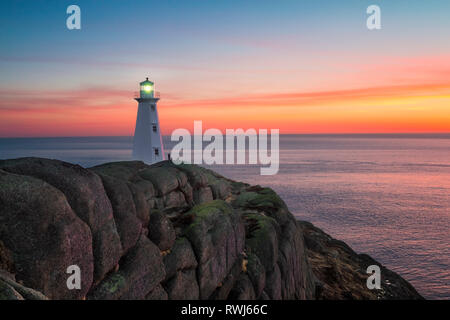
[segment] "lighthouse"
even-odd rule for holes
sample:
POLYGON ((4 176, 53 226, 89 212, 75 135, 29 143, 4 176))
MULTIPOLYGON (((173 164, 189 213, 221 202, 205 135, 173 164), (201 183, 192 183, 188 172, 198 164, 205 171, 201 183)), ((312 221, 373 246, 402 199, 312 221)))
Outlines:
POLYGON ((154 91, 154 83, 147 79, 140 83, 140 90, 138 95, 135 99, 138 103, 138 108, 135 131, 133 145, 133 160, 140 160, 148 164, 152 164, 164 160, 164 153, 157 108, 157 103, 159 100, 159 94, 154 91))

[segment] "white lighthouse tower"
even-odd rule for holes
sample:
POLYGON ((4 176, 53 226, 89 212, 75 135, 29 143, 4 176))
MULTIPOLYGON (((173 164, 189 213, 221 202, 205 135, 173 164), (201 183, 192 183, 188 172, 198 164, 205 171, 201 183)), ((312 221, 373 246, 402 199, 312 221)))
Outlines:
POLYGON ((133 147, 133 160, 140 160, 148 164, 152 164, 164 160, 164 153, 157 109, 157 103, 159 99, 159 94, 155 93, 154 88, 154 83, 147 79, 140 83, 140 89, 139 96, 134 99, 138 101, 138 108, 133 147))

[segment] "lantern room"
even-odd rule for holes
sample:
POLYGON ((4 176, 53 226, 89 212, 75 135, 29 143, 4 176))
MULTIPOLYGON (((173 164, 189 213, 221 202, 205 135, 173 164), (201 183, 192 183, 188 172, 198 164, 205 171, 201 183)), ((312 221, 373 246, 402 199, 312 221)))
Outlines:
POLYGON ((154 83, 148 80, 148 78, 146 78, 146 80, 140 83, 140 98, 154 98, 154 83))

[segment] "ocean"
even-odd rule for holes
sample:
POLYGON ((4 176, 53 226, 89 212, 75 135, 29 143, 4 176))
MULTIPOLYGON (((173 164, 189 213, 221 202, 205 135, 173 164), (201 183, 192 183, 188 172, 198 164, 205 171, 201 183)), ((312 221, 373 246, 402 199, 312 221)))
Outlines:
MULTIPOLYGON (((311 222, 336 238, 344 241, 359 253, 366 253, 410 281, 423 296, 430 299, 450 299, 450 134, 420 135, 284 135, 280 136, 280 168, 278 174, 273 176, 260 176, 259 165, 218 165, 210 167, 223 175, 232 179, 273 188, 284 200, 297 218, 311 222)), ((0 138, 0 159, 34 156, 58 159, 89 167, 106 162, 131 160, 132 137, 75 137, 71 138, 0 138)), ((163 137, 166 151, 171 149, 174 144, 169 137, 163 137)))

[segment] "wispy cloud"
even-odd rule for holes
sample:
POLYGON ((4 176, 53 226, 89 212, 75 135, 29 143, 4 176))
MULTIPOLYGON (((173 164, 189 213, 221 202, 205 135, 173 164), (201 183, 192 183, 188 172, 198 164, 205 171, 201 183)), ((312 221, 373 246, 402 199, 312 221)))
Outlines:
POLYGON ((280 93, 275 93, 222 98, 202 100, 194 100, 188 101, 184 100, 176 101, 176 100, 165 103, 166 106, 181 107, 197 106, 212 107, 224 107, 236 105, 244 106, 249 105, 259 106, 290 105, 297 107, 306 106, 321 105, 326 104, 330 106, 334 103, 341 102, 346 103, 363 100, 395 98, 418 97, 426 95, 431 96, 450 95, 450 81, 449 83, 429 84, 422 84, 375 87, 339 90, 304 92, 280 93))
MULTIPOLYGON (((360 88, 341 90, 241 95, 214 99, 180 99, 170 96, 160 101, 159 107, 163 131, 166 135, 178 127, 191 127, 193 120, 204 120, 206 126, 222 128, 247 127, 277 127, 286 132, 369 132, 450 131, 450 83, 439 83, 360 88)), ((0 136, 37 135, 41 136, 70 135, 128 135, 133 133, 137 106, 131 91, 102 87, 91 87, 75 90, 35 91, 31 90, 19 91, 0 90, 0 136)))

